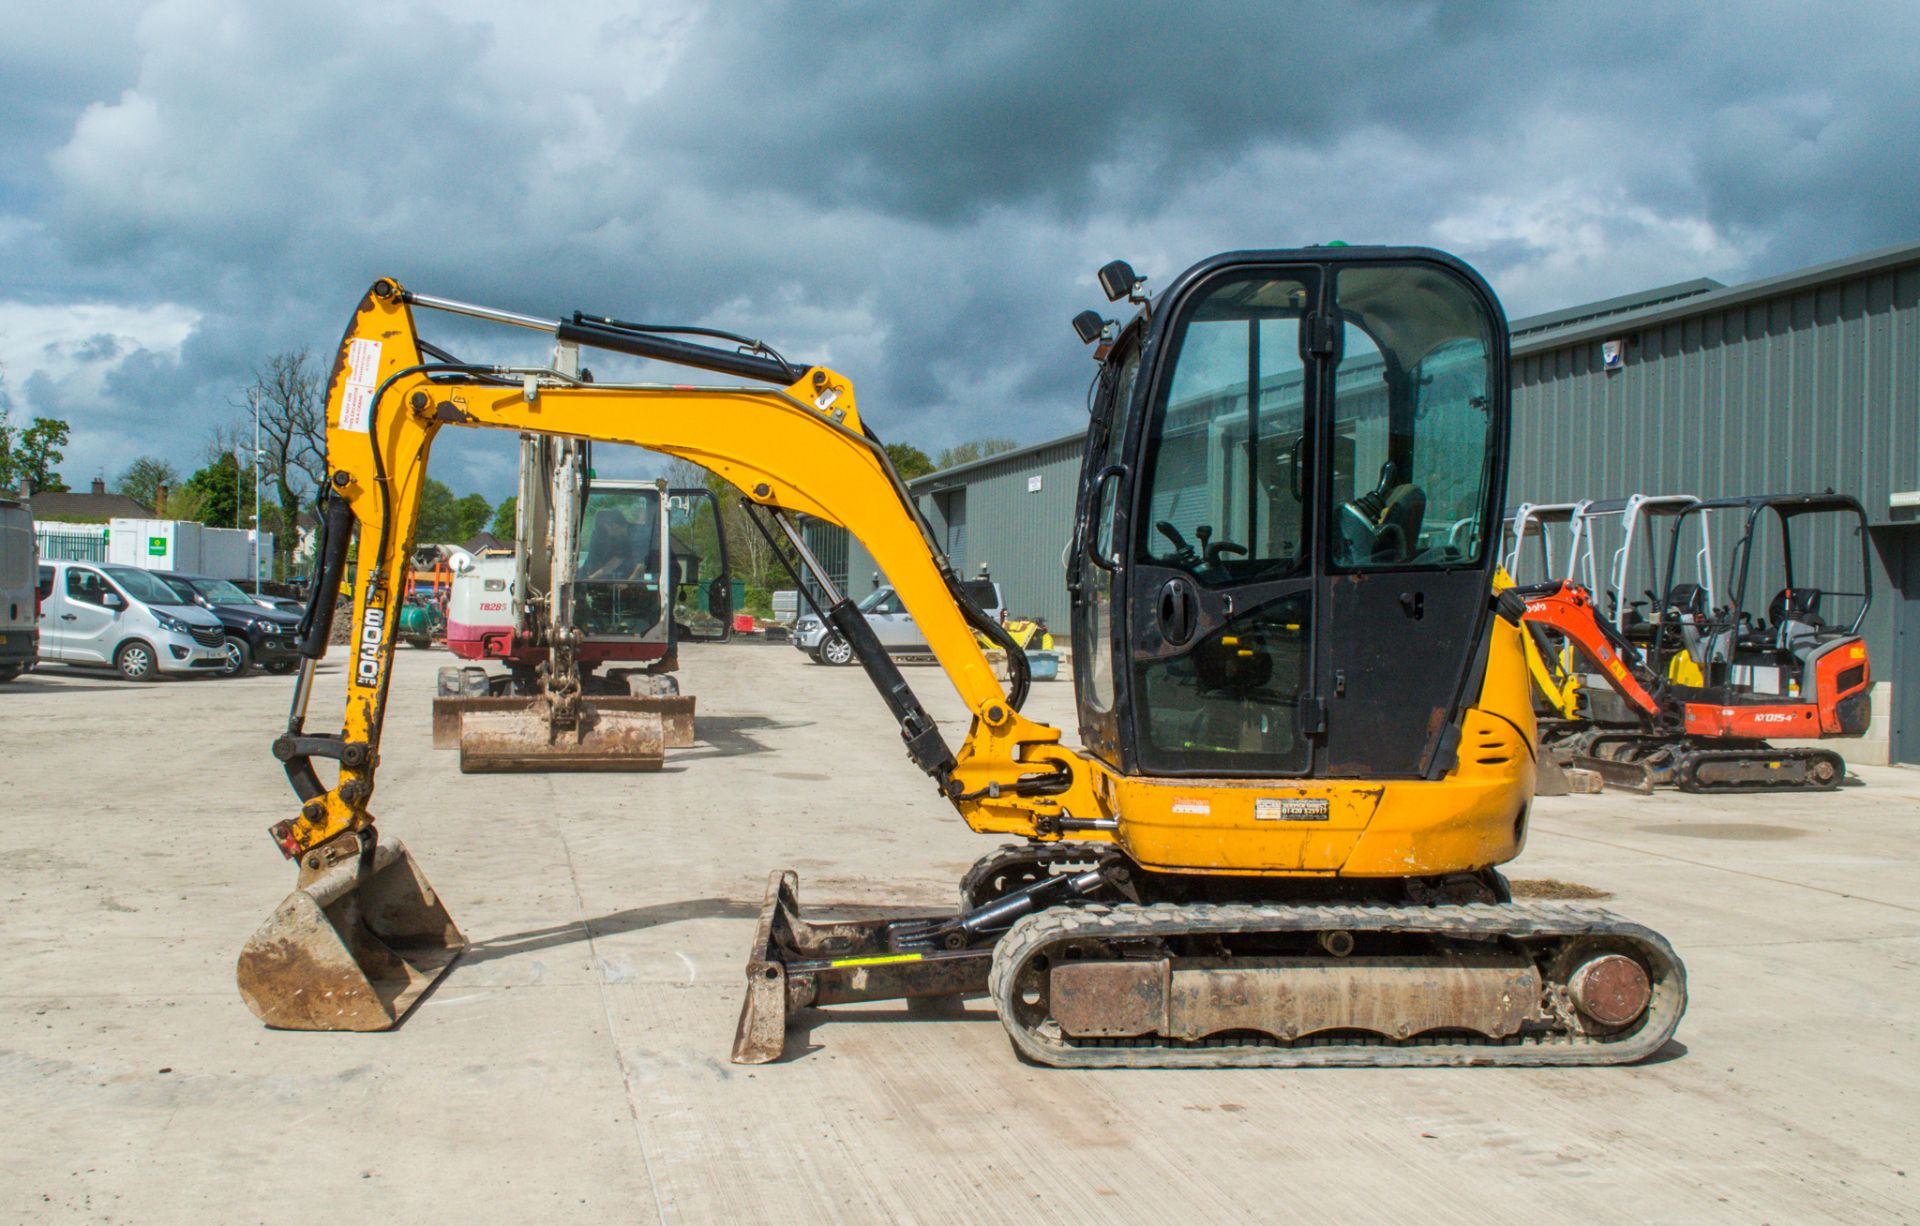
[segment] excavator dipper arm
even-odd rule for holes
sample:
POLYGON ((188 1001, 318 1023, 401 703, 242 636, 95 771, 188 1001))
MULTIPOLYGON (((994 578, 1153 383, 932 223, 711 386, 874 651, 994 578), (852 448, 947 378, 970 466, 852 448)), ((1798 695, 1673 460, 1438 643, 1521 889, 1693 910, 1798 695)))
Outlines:
POLYGON ((1597 614, 1584 588, 1561 579, 1548 583, 1510 588, 1511 593, 1525 601, 1524 621, 1529 625, 1547 628, 1566 637, 1578 651, 1602 671, 1616 691, 1650 727, 1671 717, 1670 705, 1657 696, 1660 681, 1646 665, 1639 652, 1597 614))

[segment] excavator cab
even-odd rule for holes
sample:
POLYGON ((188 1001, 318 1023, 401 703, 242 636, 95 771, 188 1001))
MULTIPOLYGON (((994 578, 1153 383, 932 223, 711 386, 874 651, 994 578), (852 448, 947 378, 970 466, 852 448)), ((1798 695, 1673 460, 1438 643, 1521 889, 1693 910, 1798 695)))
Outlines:
POLYGON ((1686 590, 1686 543, 1716 520, 1731 521, 1732 544, 1726 559, 1723 605, 1697 599, 1691 613, 1669 619, 1652 652, 1657 659, 1675 651, 1687 651, 1700 668, 1697 684, 1677 688, 1684 701, 1731 706, 1793 702, 1815 705, 1823 727, 1801 730, 1798 735, 1859 735, 1865 731, 1870 683, 1860 630, 1871 602, 1871 568, 1865 512, 1856 499, 1833 493, 1720 498, 1697 503, 1680 513, 1668 560, 1668 604, 1686 590))
POLYGON ((1457 719, 1485 633, 1507 456, 1506 321, 1485 283, 1465 265, 1434 251, 1332 247, 1223 255, 1190 269, 1119 333, 1099 373, 1086 448, 1070 583, 1080 725, 1086 748, 1116 770, 1159 777, 1434 778, 1452 766, 1457 719))

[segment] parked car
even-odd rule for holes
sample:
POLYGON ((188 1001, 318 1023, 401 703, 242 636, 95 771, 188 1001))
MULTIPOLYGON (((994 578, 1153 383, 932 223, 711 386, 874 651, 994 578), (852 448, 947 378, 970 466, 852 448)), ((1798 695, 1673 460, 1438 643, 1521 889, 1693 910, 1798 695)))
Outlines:
POLYGON ((212 613, 193 604, 154 573, 131 567, 55 560, 39 565, 40 660, 82 667, 114 668, 127 680, 152 681, 164 674, 218 675, 228 664, 225 628, 212 613))
POLYGON ((256 664, 274 675, 289 673, 298 665, 295 631, 302 617, 266 607, 231 581, 205 576, 168 571, 155 573, 190 602, 213 614, 224 626, 227 663, 221 674, 230 678, 243 676, 256 664))
POLYGON ((34 665, 38 652, 36 577, 36 542, 30 511, 24 503, 10 498, 0 498, 0 683, 9 682, 34 665))
POLYGON ((304 585, 297 583, 286 583, 270 581, 249 584, 246 589, 251 599, 267 608, 291 613, 298 617, 303 616, 306 608, 304 585))
MULTIPOLYGON (((924 635, 891 585, 882 585, 856 605, 874 631, 875 637, 890 655, 914 655, 930 651, 924 635)), ((835 665, 851 664, 857 657, 846 639, 825 625, 819 617, 810 612, 797 619, 792 636, 793 645, 819 663, 835 665)), ((992 619, 1004 623, 1006 615, 1000 585, 990 579, 964 580, 961 585, 968 598, 992 619)))

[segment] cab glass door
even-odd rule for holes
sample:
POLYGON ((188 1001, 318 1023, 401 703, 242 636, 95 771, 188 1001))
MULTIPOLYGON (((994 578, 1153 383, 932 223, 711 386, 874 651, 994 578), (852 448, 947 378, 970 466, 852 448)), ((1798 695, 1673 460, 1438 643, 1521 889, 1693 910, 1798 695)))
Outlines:
POLYGON ((1329 632, 1321 643, 1322 694, 1327 714, 1326 773, 1336 776, 1421 776, 1449 766, 1454 718, 1485 634, 1494 530, 1504 474, 1504 345, 1498 317, 1489 300, 1459 275, 1437 264, 1371 262, 1336 268, 1330 286, 1337 344, 1328 397, 1328 564, 1320 610, 1329 632))
POLYGON ((1133 740, 1140 768, 1149 774, 1300 775, 1312 770, 1316 727, 1312 702, 1315 616, 1313 423, 1319 362, 1309 360, 1304 332, 1317 303, 1318 272, 1310 268, 1260 267, 1224 271, 1183 295, 1155 375, 1131 532, 1127 598, 1133 740))

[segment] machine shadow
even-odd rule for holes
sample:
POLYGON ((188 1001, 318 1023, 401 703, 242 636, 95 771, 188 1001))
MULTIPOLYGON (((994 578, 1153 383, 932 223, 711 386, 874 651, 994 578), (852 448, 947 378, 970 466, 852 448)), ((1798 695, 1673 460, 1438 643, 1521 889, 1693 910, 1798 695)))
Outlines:
MULTIPOLYGON (((710 897, 674 901, 623 910, 585 920, 497 936, 472 943, 460 959, 464 965, 544 951, 601 937, 611 937, 673 923, 707 919, 758 919, 764 902, 710 897)), ((924 906, 896 906, 849 902, 824 902, 809 907, 811 917, 895 919, 922 917, 939 912, 924 906)), ((746 939, 743 935, 742 948, 744 968, 746 939)))
POLYGON ((969 1008, 968 1003, 986 1000, 984 992, 955 997, 912 998, 904 1002, 904 1006, 884 1009, 824 1009, 809 1007, 798 1010, 792 1015, 787 1031, 784 1052, 772 1064, 792 1064, 824 1049, 825 1044, 813 1042, 813 1033, 817 1028, 853 1025, 948 1021, 998 1024, 999 1018, 992 1008, 969 1008))
POLYGON ((741 919, 757 918, 761 903, 719 898, 700 898, 632 908, 585 920, 499 936, 473 943, 461 961, 475 963, 543 951, 600 937, 613 936, 673 923, 716 918, 741 919))
POLYGON ((753 734, 759 732, 788 730, 812 726, 815 721, 774 719, 764 716, 703 716, 696 716, 695 729, 696 745, 691 750, 674 750, 669 757, 669 761, 714 757, 732 757, 773 752, 772 748, 753 734))

